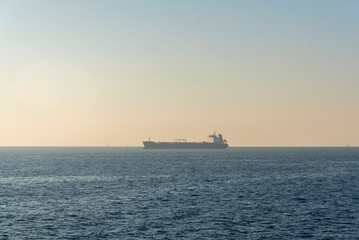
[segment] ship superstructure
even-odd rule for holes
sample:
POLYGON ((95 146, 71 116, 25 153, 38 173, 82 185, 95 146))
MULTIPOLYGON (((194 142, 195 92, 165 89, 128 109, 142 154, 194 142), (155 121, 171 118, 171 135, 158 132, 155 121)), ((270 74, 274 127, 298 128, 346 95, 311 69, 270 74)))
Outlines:
POLYGON ((226 139, 223 138, 222 134, 218 134, 218 136, 215 131, 214 133, 208 136, 208 137, 213 139, 213 141, 211 142, 204 141, 202 142, 187 142, 186 139, 177 139, 172 142, 158 142, 152 141, 151 142, 150 137, 148 141, 143 141, 144 147, 144 149, 223 149, 228 148, 228 144, 226 140, 226 139))

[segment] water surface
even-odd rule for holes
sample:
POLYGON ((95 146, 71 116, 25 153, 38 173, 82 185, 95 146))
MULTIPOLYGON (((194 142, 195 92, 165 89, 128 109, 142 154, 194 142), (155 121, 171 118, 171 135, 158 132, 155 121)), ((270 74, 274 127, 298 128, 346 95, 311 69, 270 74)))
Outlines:
POLYGON ((0 148, 0 239, 357 239, 359 235, 359 148, 230 148, 226 150, 146 150, 139 148, 0 148))

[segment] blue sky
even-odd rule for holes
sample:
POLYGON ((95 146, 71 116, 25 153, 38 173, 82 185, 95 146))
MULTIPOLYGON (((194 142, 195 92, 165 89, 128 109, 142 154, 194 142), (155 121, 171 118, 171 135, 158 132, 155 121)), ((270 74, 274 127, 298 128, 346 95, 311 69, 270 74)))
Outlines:
POLYGON ((215 130, 222 131, 234 145, 359 145, 359 130, 356 123, 359 119, 359 97, 358 64, 359 60, 358 1, 40 1, 1 1, 0 6, 0 79, 1 107, 8 112, 3 118, 9 135, 15 135, 14 139, 2 140, 2 145, 136 145, 149 135, 155 138, 168 138, 185 137, 200 140, 209 132, 215 130), (39 134, 32 131, 39 127, 50 134, 39 134), (30 119, 24 122, 13 120, 20 118, 30 119), (76 138, 72 135, 73 129, 78 129, 76 138), (58 139, 51 137, 60 134, 58 139))

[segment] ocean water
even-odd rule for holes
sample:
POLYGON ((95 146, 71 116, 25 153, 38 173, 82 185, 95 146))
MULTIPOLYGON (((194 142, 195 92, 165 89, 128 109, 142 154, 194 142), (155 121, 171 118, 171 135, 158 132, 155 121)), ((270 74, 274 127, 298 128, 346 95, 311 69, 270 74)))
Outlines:
POLYGON ((230 148, 226 150, 144 150, 140 148, 0 148, 0 239, 359 239, 359 148, 230 148))

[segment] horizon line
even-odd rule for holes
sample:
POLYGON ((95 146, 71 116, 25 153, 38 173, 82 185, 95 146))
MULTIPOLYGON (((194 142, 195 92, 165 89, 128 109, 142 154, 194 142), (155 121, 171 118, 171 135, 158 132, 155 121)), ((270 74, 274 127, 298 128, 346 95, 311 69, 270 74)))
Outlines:
MULTIPOLYGON (((132 148, 130 147, 135 148, 145 147, 143 146, 137 146, 139 145, 133 146, 112 146, 100 145, 90 146, 92 145, 84 146, 75 146, 77 145, 71 146, 63 146, 59 145, 55 146, 30 146, 32 145, 26 146, 27 145, 22 146, 12 145, 7 146, 3 145, 5 146, 0 146, 0 148, 18 148, 16 147, 22 148, 20 147, 27 148, 47 148, 45 147, 52 148, 132 148)), ((339 148, 337 147, 346 148, 355 148, 359 147, 359 146, 344 145, 340 145, 320 146, 316 145, 308 146, 303 145, 297 146, 289 146, 291 145, 285 146, 269 146, 271 145, 265 146, 259 146, 253 145, 255 146, 230 146, 227 148, 339 148)))

